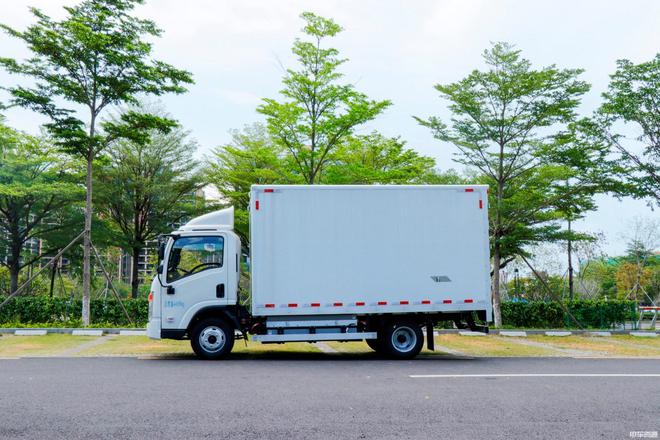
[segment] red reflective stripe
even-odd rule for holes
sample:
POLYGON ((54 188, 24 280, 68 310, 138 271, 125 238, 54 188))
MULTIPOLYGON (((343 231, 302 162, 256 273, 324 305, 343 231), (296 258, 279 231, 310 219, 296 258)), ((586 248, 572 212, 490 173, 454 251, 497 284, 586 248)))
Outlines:
POLYGON ((344 306, 343 305, 343 303, 341 302, 337 302, 333 303, 333 306, 338 307, 344 306))
POLYGON ((409 301, 407 300, 403 300, 399 302, 401 306, 402 305, 408 305, 409 303, 409 301))
POLYGON ((465 299, 464 302, 467 303, 473 303, 473 299, 465 299))
POLYGON ((377 304, 380 305, 387 305, 387 301, 378 301, 377 304))
POLYGON ((293 308, 298 307, 298 304, 294 303, 290 303, 289 302, 288 307, 293 308))
POLYGON ((313 307, 320 307, 320 303, 311 303, 310 306, 313 307))
POLYGON ((445 299, 444 301, 443 299, 443 304, 451 304, 452 302, 453 301, 449 299, 445 299))
POLYGON ((425 304, 426 305, 431 304, 431 301, 429 300, 423 300, 422 299, 421 304, 425 304))
POLYGON ((256 200, 255 205, 255 209, 258 210, 259 210, 259 200, 256 200))
POLYGON ((267 193, 272 193, 275 191, 272 189, 264 189, 264 192, 267 193))
POLYGON ((465 192, 474 192, 474 189, 472 188, 467 188, 466 187, 465 192))
POLYGON ((265 304, 264 307, 267 308, 274 308, 275 306, 275 304, 265 304))
POLYGON ((355 305, 358 306, 365 306, 365 302, 356 302, 355 305))
POLYGON ((149 292, 148 299, 149 302, 152 302, 154 298, 153 292, 149 292))
POLYGON ((483 209, 483 201, 481 200, 479 200, 479 209, 483 209))

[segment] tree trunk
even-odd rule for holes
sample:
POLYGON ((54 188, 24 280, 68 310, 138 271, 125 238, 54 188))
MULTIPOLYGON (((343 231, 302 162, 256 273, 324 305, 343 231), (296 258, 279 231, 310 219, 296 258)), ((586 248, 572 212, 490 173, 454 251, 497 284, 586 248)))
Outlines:
POLYGON ((18 223, 11 224, 10 230, 12 231, 10 239, 11 241, 9 261, 8 267, 10 276, 10 294, 12 294, 18 289, 19 277, 21 266, 21 262, 20 260, 23 243, 18 236, 18 223))
POLYGON ((568 261, 568 273, 569 295, 569 300, 573 302, 574 294, 574 281, 573 276, 572 253, 572 241, 570 237, 571 229, 571 221, 572 220, 568 219, 568 227, 569 237, 567 245, 568 261))
POLYGON ((55 278, 59 261, 58 259, 53 259, 51 263, 50 285, 49 293, 49 297, 53 299, 54 290, 55 278))
POLYGON ((132 255, 131 278, 131 294, 132 298, 138 298, 139 276, 139 259, 142 248, 134 247, 132 250, 132 255))
POLYGON ((83 290, 82 313, 82 321, 84 326, 90 325, 90 298, 91 276, 91 238, 92 216, 92 174, 93 152, 91 147, 87 159, 86 197, 84 231, 84 235, 83 274, 83 279, 82 286, 83 290))
POLYGON ((501 258, 499 244, 496 242, 493 249, 493 265, 492 288, 492 298, 493 310, 494 326, 499 329, 502 325, 500 301, 500 270, 501 258))
POLYGON ((10 280, 10 294, 12 294, 18 289, 18 285, 19 275, 20 269, 18 261, 12 261, 9 266, 10 280))

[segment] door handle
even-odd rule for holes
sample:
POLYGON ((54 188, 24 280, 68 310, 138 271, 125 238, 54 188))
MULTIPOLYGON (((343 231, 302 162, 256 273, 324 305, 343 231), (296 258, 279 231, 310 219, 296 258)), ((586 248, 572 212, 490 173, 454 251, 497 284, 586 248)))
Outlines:
POLYGON ((167 286, 167 291, 166 291, 168 295, 173 295, 175 293, 175 289, 174 287, 170 285, 171 286, 167 286))
POLYGON ((216 297, 219 298, 224 298, 225 296, 225 287, 224 283, 221 283, 216 286, 216 297))

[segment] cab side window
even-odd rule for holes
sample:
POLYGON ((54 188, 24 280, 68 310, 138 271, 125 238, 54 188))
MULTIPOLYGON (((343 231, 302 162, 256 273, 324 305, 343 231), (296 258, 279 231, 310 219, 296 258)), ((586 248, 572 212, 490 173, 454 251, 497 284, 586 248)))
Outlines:
POLYGON ((223 263, 224 243, 223 237, 216 237, 181 237, 177 239, 171 249, 168 260, 167 275, 167 281, 170 282, 183 278, 205 270, 222 267, 223 263))

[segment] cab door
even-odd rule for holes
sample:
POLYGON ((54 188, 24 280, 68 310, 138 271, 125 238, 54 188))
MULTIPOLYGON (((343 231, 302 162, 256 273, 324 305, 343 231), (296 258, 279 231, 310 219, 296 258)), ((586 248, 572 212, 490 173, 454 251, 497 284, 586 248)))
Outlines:
POLYGON ((226 246, 227 238, 222 234, 207 236, 179 236, 170 243, 167 258, 164 264, 165 285, 161 296, 162 306, 162 329, 183 329, 187 326, 182 321, 187 312, 195 311, 209 305, 222 305, 227 304, 227 269, 226 246))

